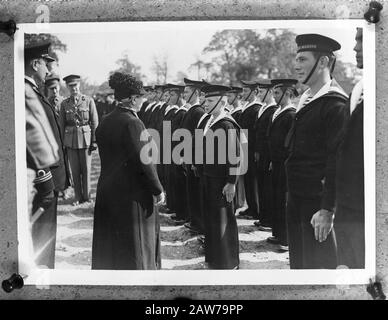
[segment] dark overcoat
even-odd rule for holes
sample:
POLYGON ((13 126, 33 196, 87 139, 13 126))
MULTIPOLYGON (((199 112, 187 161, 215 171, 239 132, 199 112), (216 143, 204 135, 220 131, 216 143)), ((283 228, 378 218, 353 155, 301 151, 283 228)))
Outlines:
MULTIPOLYGON (((57 152, 58 158, 56 158, 57 162, 53 164, 48 168, 41 168, 47 172, 51 171, 52 179, 52 190, 56 192, 51 202, 40 216, 33 216, 37 214, 37 210, 42 204, 41 193, 40 192, 34 197, 32 205, 32 219, 36 221, 31 225, 31 235, 34 254, 34 260, 38 267, 54 269, 55 259, 56 231, 57 225, 57 201, 58 191, 62 190, 66 187, 67 178, 64 161, 64 156, 57 116, 54 109, 38 89, 36 85, 26 79, 25 82, 25 98, 26 110, 31 110, 37 120, 39 114, 34 114, 34 110, 39 109, 43 109, 47 117, 49 128, 42 128, 53 134, 49 136, 46 132, 47 138, 52 138, 51 142, 55 141, 58 148, 57 152)), ((27 147, 27 166, 36 170, 37 168, 34 163, 33 159, 30 155, 30 153, 27 147)), ((27 133, 29 128, 27 125, 27 133)), ((34 186, 38 189, 37 185, 34 186)))
POLYGON ((153 195, 158 195, 163 191, 154 165, 144 163, 140 156, 142 148, 149 142, 140 140, 140 136, 145 129, 144 124, 139 120, 134 111, 118 107, 104 119, 97 130, 96 135, 101 161, 101 174, 98 182, 94 218, 92 256, 92 269, 133 270, 156 269, 160 268, 159 262, 160 256, 159 222, 157 213, 153 205, 153 195))

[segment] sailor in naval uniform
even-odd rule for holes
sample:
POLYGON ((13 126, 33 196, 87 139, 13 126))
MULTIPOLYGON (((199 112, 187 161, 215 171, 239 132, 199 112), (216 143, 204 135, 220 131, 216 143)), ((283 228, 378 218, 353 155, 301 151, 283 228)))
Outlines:
POLYGON ((333 227, 336 190, 336 156, 339 145, 340 138, 346 115, 346 104, 348 97, 332 76, 335 63, 335 57, 334 52, 340 49, 341 45, 335 40, 319 34, 304 34, 296 36, 297 51, 295 68, 298 80, 309 87, 301 96, 297 109, 296 116, 286 141, 290 154, 285 164, 288 187, 287 216, 287 228, 289 241, 290 269, 332 269, 337 267, 337 254, 335 233, 333 227))
POLYGON ((239 153, 239 126, 232 117, 228 115, 224 108, 227 102, 226 92, 231 89, 229 87, 217 85, 209 85, 201 89, 206 93, 205 110, 210 116, 207 120, 203 132, 204 136, 203 141, 203 166, 202 170, 204 179, 205 199, 205 251, 206 261, 211 269, 239 269, 239 246, 237 222, 234 214, 233 201, 236 190, 236 185, 238 176, 237 163, 233 163, 230 158, 230 148, 234 148, 239 153), (214 141, 215 136, 222 136, 214 141))

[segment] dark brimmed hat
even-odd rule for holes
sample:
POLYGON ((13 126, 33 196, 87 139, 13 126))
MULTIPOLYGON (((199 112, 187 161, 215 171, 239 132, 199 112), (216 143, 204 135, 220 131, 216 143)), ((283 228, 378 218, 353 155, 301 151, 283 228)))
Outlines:
POLYGON ((154 90, 154 87, 152 86, 143 86, 143 87, 146 92, 150 92, 154 90))
POLYGON ((51 44, 50 42, 46 42, 42 43, 37 43, 25 46, 24 53, 25 61, 42 58, 48 62, 51 62, 56 61, 53 57, 49 56, 49 48, 51 44))
POLYGON ((182 93, 184 90, 185 86, 181 85, 169 84, 167 84, 167 90, 172 91, 179 92, 177 93, 182 93))
POLYGON ((242 85, 242 87, 247 87, 251 89, 256 89, 258 87, 258 83, 255 81, 240 80, 240 81, 242 85))
POLYGON ((52 72, 45 80, 45 84, 46 88, 52 88, 58 85, 59 85, 60 81, 60 77, 57 75, 53 73, 52 72))
POLYGON ((155 90, 159 90, 164 91, 168 90, 168 85, 166 84, 164 85, 155 85, 154 88, 155 90))
POLYGON ((244 90, 242 89, 244 88, 235 86, 230 86, 230 89, 232 89, 227 92, 230 93, 240 93, 244 90))
POLYGON ((299 94, 295 86, 298 82, 298 80, 294 79, 272 79, 271 82, 273 86, 274 89, 278 88, 285 89, 292 89, 293 94, 296 96, 300 95, 299 94))
POLYGON ((184 78, 183 80, 185 84, 185 86, 192 87, 199 89, 201 89, 203 86, 209 84, 203 80, 201 81, 199 81, 191 80, 187 78, 184 78))
POLYGON ((257 80, 258 87, 262 89, 268 89, 272 88, 273 85, 270 79, 261 79, 257 80))
POLYGON ((332 53, 337 50, 341 49, 341 45, 335 40, 331 38, 318 34, 303 34, 296 36, 297 52, 309 51, 318 52, 332 53))
POLYGON ((71 86, 72 85, 76 84, 80 82, 81 78, 79 75, 78 75, 73 74, 69 75, 63 78, 63 79, 66 83, 66 84, 71 86))
POLYGON ((201 91, 205 93, 205 98, 217 96, 223 96, 231 90, 231 88, 227 86, 219 85, 213 85, 209 84, 211 85, 207 85, 201 88, 201 91))

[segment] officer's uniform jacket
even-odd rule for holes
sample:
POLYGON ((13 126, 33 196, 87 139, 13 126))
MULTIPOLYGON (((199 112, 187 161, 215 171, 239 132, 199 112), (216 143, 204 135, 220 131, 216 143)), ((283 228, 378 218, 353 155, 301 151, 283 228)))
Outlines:
POLYGON ((95 143, 95 130, 98 125, 98 115, 94 101, 91 97, 81 94, 79 94, 77 104, 72 96, 64 100, 61 105, 61 125, 64 136, 63 140, 65 148, 80 149, 88 148, 93 143, 95 143))
POLYGON ((41 101, 38 89, 33 80, 25 79, 25 99, 26 121, 27 162, 27 166, 32 169, 35 170, 47 168, 56 163, 59 159, 59 147, 58 145, 41 101))

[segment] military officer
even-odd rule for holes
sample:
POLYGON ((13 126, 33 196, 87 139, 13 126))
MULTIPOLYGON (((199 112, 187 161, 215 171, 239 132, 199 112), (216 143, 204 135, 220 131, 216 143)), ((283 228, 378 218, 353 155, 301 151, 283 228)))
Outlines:
POLYGON ((31 262, 41 268, 54 268, 57 219, 56 211, 57 207, 57 192, 61 184, 66 178, 63 172, 63 156, 61 141, 53 109, 38 88, 38 83, 43 84, 46 76, 49 74, 47 64, 56 60, 49 56, 48 51, 50 43, 42 43, 26 46, 24 54, 25 64, 25 94, 27 163, 28 183, 28 207, 30 215, 32 247, 31 254, 31 262))
MULTIPOLYGON (((58 123, 60 123, 60 112, 61 104, 65 98, 60 95, 60 79, 59 75, 53 73, 46 77, 45 84, 45 92, 47 99, 50 103, 53 108, 58 123)), ((73 185, 71 175, 70 166, 66 150, 65 148, 63 151, 64 160, 65 164, 66 174, 69 180, 67 187, 73 185)), ((70 198, 69 189, 59 190, 59 197, 66 199, 70 198)), ((61 132, 61 136, 63 136, 63 132, 61 132)))
POLYGON ((64 134, 63 138, 64 144, 67 150, 73 178, 75 197, 73 205, 77 205, 83 202, 90 202, 90 181, 91 159, 91 152, 97 148, 95 137, 95 130, 98 125, 98 116, 94 101, 91 97, 85 95, 80 92, 80 76, 71 74, 64 79, 71 96, 63 101, 61 107, 61 125, 64 134))
POLYGON ((336 241, 333 227, 335 195, 336 155, 345 116, 347 95, 332 77, 335 61, 334 52, 342 47, 337 41, 319 34, 303 34, 296 37, 297 49, 295 68, 298 80, 309 87, 300 98, 294 122, 286 141, 290 149, 290 154, 285 164, 288 187, 287 216, 287 228, 289 241, 290 269, 331 269, 337 267, 336 241))

